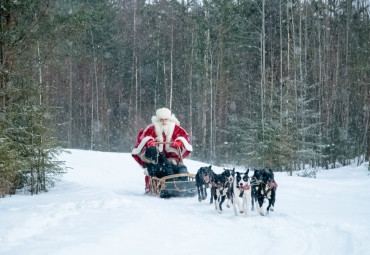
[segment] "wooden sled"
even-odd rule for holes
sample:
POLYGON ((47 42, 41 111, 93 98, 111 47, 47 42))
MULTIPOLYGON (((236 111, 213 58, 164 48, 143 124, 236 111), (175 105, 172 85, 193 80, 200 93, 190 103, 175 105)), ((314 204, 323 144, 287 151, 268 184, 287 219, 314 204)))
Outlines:
POLYGON ((185 174, 177 174, 166 176, 161 178, 153 177, 149 177, 149 194, 153 194, 162 198, 179 197, 194 197, 197 193, 195 178, 195 174, 183 173, 185 174))

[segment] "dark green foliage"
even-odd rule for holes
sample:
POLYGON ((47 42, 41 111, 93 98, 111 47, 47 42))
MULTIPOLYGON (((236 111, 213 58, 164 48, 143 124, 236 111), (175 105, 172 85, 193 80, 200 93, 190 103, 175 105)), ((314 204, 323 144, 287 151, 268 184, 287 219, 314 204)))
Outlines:
MULTIPOLYGON (((170 107, 193 138, 193 158, 205 161, 241 165, 258 168, 266 167, 289 171, 306 167, 332 167, 338 164, 348 164, 350 159, 370 155, 369 123, 370 35, 369 5, 363 0, 319 1, 214 0, 200 1, 139 0, 111 1, 104 0, 18 1, 1 1, 2 24, 0 47, 2 54, 0 98, 1 102, 0 131, 2 142, 4 172, 11 179, 24 171, 24 161, 14 159, 26 157, 35 158, 54 146, 53 141, 61 139, 67 147, 74 148, 130 152, 135 143, 138 130, 146 126, 157 107, 170 107), (42 149, 24 149, 23 142, 42 149), (9 128, 16 128, 9 137, 9 128), (29 116, 36 116, 38 120, 33 120, 29 116)), ((33 172, 27 172, 24 182, 33 172)))
POLYGON ((8 148, 13 156, 14 164, 16 164, 15 177, 13 189, 18 188, 23 188, 31 192, 31 194, 36 194, 42 191, 47 191, 47 187, 52 186, 64 170, 63 163, 56 160, 56 158, 62 151, 56 143, 55 138, 51 135, 53 131, 49 128, 50 120, 49 115, 45 108, 36 106, 18 105, 12 109, 8 109, 10 113, 7 119, 12 123, 3 130, 4 135, 9 141, 8 148))
POLYGON ((44 45, 56 39, 51 35, 55 26, 49 13, 49 1, 1 1, 1 18, 0 53, 1 57, 0 88, 0 142, 0 196, 7 194, 14 194, 16 189, 23 189, 33 194, 46 190, 50 187, 63 171, 63 162, 56 161, 56 156, 63 151, 57 144, 51 122, 52 109, 47 102, 48 94, 47 85, 43 83, 45 60, 49 57, 44 45), (51 33, 46 32, 51 29, 51 33))
POLYGON ((62 3, 50 9, 64 18, 67 30, 79 32, 66 34, 73 45, 60 44, 57 48, 61 61, 47 65, 51 72, 61 77, 55 81, 47 77, 55 86, 51 96, 53 104, 62 106, 66 114, 54 118, 56 122, 67 123, 59 128, 59 138, 72 137, 70 147, 123 151, 130 151, 133 146, 138 129, 150 123, 150 118, 158 107, 165 106, 169 107, 171 74, 173 81, 173 109, 186 129, 191 130, 195 149, 193 157, 197 159, 239 164, 249 164, 255 167, 272 167, 276 169, 289 170, 302 168, 306 165, 331 167, 336 162, 348 165, 348 159, 365 153, 364 132, 367 116, 362 109, 368 104, 366 80, 369 76, 368 63, 369 57, 368 46, 369 10, 363 1, 303 1, 265 1, 265 34, 262 34, 262 1, 203 1, 201 6, 197 1, 132 1, 116 1, 113 5, 108 1, 90 1, 88 5, 81 1, 69 1, 67 9, 62 3), (265 39, 265 67, 261 61, 261 37, 265 39), (66 85, 71 79, 73 84, 72 92, 66 85), (73 112, 71 120, 68 113, 71 106, 73 112), (231 104, 237 108, 230 111, 231 104), (261 82, 262 73, 266 78, 261 82), (71 95, 72 105, 68 102, 71 95))

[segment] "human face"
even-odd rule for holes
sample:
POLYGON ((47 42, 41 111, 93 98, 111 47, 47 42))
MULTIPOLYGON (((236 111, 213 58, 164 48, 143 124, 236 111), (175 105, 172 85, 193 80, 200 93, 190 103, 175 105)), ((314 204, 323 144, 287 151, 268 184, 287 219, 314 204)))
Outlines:
POLYGON ((167 125, 168 121, 168 119, 160 119, 160 122, 162 125, 163 126, 167 125))

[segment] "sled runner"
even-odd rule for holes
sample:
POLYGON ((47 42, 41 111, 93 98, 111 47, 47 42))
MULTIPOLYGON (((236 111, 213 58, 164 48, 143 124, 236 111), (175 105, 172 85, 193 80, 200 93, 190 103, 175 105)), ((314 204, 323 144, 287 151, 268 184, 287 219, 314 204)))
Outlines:
POLYGON ((149 194, 153 194, 162 198, 179 197, 191 197, 195 196, 197 192, 195 178, 195 174, 184 173, 182 174, 177 174, 165 176, 161 178, 155 177, 149 177, 149 194))

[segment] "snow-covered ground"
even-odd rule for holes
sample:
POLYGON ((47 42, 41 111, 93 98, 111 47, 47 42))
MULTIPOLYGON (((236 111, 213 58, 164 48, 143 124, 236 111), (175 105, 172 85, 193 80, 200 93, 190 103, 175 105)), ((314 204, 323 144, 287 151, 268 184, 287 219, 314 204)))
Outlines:
MULTIPOLYGON (((66 255, 105 254, 114 255, 145 254, 149 255, 206 254, 318 254, 370 254, 370 176, 365 166, 352 166, 318 171, 316 179, 304 178, 296 176, 291 177, 284 173, 274 173, 278 185, 275 211, 268 216, 260 216, 255 212, 251 212, 250 217, 234 216, 233 210, 225 207, 223 214, 218 214, 208 201, 199 203, 196 197, 190 198, 161 199, 157 197, 144 195, 144 178, 143 171, 129 154, 71 150, 72 154, 64 154, 60 157, 71 168, 49 192, 33 196, 20 194, 0 199, 0 254, 21 255, 48 255, 61 254, 66 255)), ((191 173, 196 173, 197 169, 208 164, 189 160, 184 161, 191 173)), ((220 173, 222 168, 213 168, 220 173)))

